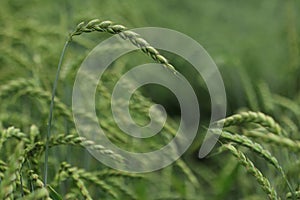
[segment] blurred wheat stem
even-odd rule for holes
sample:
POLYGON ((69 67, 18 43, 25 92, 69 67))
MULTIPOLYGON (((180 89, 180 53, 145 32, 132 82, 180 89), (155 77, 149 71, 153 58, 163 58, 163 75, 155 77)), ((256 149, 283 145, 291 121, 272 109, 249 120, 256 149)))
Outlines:
POLYGON ((66 49, 70 42, 70 37, 65 43, 59 61, 56 74, 55 80, 53 84, 52 96, 51 97, 50 109, 49 113, 47 129, 46 144, 45 156, 44 173, 44 184, 46 187, 47 183, 48 169, 48 165, 49 143, 49 139, 51 135, 51 131, 53 115, 54 104, 54 100, 57 86, 58 81, 61 68, 63 59, 65 54, 66 49))

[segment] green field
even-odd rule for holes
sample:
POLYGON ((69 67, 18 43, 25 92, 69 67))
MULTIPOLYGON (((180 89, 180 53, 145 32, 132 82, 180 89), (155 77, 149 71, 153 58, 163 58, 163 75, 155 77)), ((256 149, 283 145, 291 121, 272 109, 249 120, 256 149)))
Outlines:
MULTIPOLYGON (((83 1, 75 0, 49 0, 41 1, 1 0, 0 5, 0 189, 0 199, 83 199, 192 200, 211 199, 215 200, 232 199, 254 200, 258 199, 300 199, 300 19, 300 2, 295 0, 256 0, 248 1, 226 0, 220 1, 188 0, 184 1, 92 0, 83 1), (127 54, 114 61, 104 73, 96 88, 95 109, 98 118, 96 122, 104 131, 109 140, 122 149, 133 152, 147 152, 162 148, 175 137, 180 124, 181 110, 177 99, 168 89, 154 84, 141 87, 130 97, 129 108, 132 119, 139 125, 147 125, 149 121, 149 108, 156 103, 163 105, 168 115, 166 122, 160 132, 154 138, 136 139, 124 133, 114 120, 111 108, 112 91, 121 76, 138 65, 149 63, 160 63, 173 73, 180 73, 188 80, 196 95, 200 106, 201 118, 197 135, 185 153, 172 164, 158 170, 145 173, 132 173, 111 168, 100 162, 88 152, 87 147, 96 151, 103 157, 110 157, 121 163, 128 162, 117 153, 98 144, 96 140, 78 134, 73 118, 72 101, 73 87, 79 67, 95 46, 114 35, 119 35, 142 49, 127 54), (141 27, 159 27, 171 29, 185 34, 201 44, 216 64, 224 82, 227 102, 226 117, 215 122, 224 126, 217 143, 209 155, 202 159, 198 159, 198 153, 209 125, 211 114, 211 101, 205 82, 188 61, 173 53, 143 45, 143 35, 135 35, 127 30, 141 27), (54 84, 57 83, 54 100, 52 100, 54 84), (62 51, 67 40, 69 45, 62 51), (57 67, 62 67, 58 75, 57 67), (63 54, 61 66, 59 61, 63 54)), ((118 51, 121 47, 112 45, 106 52, 118 51)), ((83 113, 84 117, 90 119, 88 113, 83 113)))

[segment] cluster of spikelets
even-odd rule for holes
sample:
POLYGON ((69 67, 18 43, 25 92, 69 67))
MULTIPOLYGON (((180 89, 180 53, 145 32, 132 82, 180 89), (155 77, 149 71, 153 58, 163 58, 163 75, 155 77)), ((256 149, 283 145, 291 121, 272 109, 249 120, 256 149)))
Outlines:
MULTIPOLYGON (((300 151, 300 141, 294 140, 289 138, 290 134, 286 131, 271 117, 259 112, 242 112, 219 121, 218 123, 222 124, 225 128, 221 135, 221 141, 227 141, 219 148, 229 150, 247 170, 251 174, 254 176, 259 184, 270 199, 280 199, 276 191, 265 176, 255 166, 251 160, 241 151, 236 148, 233 144, 246 147, 263 158, 267 162, 274 166, 281 175, 290 191, 286 196, 287 197, 297 198, 298 192, 290 183, 282 167, 274 156, 260 144, 263 143, 273 144, 279 147, 283 146, 296 153, 300 151), (227 131, 226 128, 233 126, 240 128, 227 131), (250 127, 242 128, 246 124, 251 124, 255 127, 250 127), (259 143, 255 142, 255 138, 259 140, 259 143)), ((92 32, 96 31, 101 32, 107 32, 113 34, 119 34, 124 40, 129 39, 133 44, 152 57, 156 61, 163 64, 166 67, 175 72, 174 67, 149 44, 143 39, 140 36, 121 25, 116 25, 109 21, 102 22, 97 19, 86 23, 83 22, 79 24, 74 32, 70 36, 71 39, 74 35, 79 35, 86 32, 92 32)), ((284 97, 276 96, 277 101, 274 101, 277 103, 288 108, 293 111, 298 119, 300 114, 298 106, 284 97)), ((268 91, 263 84, 260 88, 262 96, 266 98, 268 91)), ((269 106, 275 102, 270 103, 266 100, 264 102, 269 106)), ((253 97, 256 95, 249 95, 253 97)), ((250 102, 256 102, 254 100, 250 102)))
POLYGON ((274 167, 282 177, 286 184, 286 187, 291 191, 282 197, 286 198, 294 198, 292 199, 300 198, 299 193, 296 188, 298 186, 292 186, 287 176, 287 172, 283 168, 277 158, 270 153, 263 145, 277 147, 275 148, 285 147, 292 156, 297 155, 300 151, 300 141, 292 139, 288 137, 289 134, 281 128, 279 124, 271 117, 259 112, 252 112, 248 111, 233 115, 217 122, 224 125, 224 128, 220 136, 221 146, 218 150, 218 153, 228 150, 245 168, 247 172, 254 176, 258 183, 270 199, 281 199, 274 188, 268 179, 254 164, 249 157, 248 157, 237 147, 245 147, 262 158, 268 163, 274 167))
MULTIPOLYGON (((77 136, 72 130, 67 134, 54 134, 45 142, 36 126, 32 126, 25 134, 15 127, 6 128, 0 127, 0 149, 1 153, 0 168, 0 199, 78 199, 79 194, 84 199, 95 198, 89 188, 94 186, 100 189, 107 198, 118 199, 122 198, 137 199, 136 195, 121 184, 124 178, 138 179, 142 176, 107 169, 91 172, 85 169, 72 166, 66 162, 62 162, 58 171, 53 172, 53 180, 45 186, 42 178, 41 165, 44 165, 41 158, 46 150, 46 142, 48 142, 49 148, 60 146, 75 146, 97 150, 105 156, 109 156, 122 162, 122 157, 114 152, 83 137, 77 136), (72 186, 63 197, 57 192, 60 186, 67 179, 72 180, 72 186), (119 181, 114 181, 116 177, 119 181)), ((230 152, 236 159, 257 182, 269 199, 292 198, 300 198, 300 192, 297 187, 299 175, 296 174, 296 180, 292 180, 293 177, 289 176, 289 171, 300 165, 296 163, 287 166, 280 162, 280 155, 275 156, 278 147, 286 149, 290 158, 296 158, 300 151, 300 141, 292 137, 299 129, 300 109, 298 105, 291 100, 280 96, 271 94, 265 86, 261 85, 260 89, 264 110, 270 113, 275 107, 283 107, 295 116, 291 119, 287 117, 279 117, 280 125, 272 117, 259 112, 242 112, 219 121, 224 127, 219 139, 220 145, 211 157, 218 156, 224 152, 230 152), (284 191, 279 193, 276 189, 273 179, 267 177, 264 171, 258 168, 252 158, 252 153, 257 155, 276 170, 285 186, 284 191), (271 154, 273 149, 275 154, 271 154)), ((167 68, 176 73, 174 67, 155 49, 137 34, 120 25, 116 25, 109 21, 93 20, 87 23, 80 23, 70 35, 67 44, 77 35, 92 32, 106 32, 119 35, 123 39, 127 40, 167 68)), ((18 79, 9 82, 0 87, 0 100, 9 97, 13 94, 17 97, 29 96, 37 100, 42 106, 41 115, 48 115, 47 105, 51 103, 51 93, 39 85, 36 80, 18 79)), ((54 110, 57 117, 61 117, 68 123, 73 124, 72 114, 69 107, 56 96, 54 110)), ((139 94, 135 94, 132 105, 135 111, 142 116, 147 116, 151 101, 139 94)), ((126 141, 114 126, 112 122, 103 120, 99 122, 103 129, 114 134, 109 134, 110 139, 115 142, 122 142, 126 141)), ((199 182, 191 170, 183 160, 179 160, 175 163, 195 188, 199 188, 199 182)), ((19 121, 21 125, 30 124, 30 119, 17 115, 1 113, 0 122, 19 121)), ((104 85, 100 84, 98 91, 108 102, 111 96, 109 88, 104 85)), ((176 133, 174 129, 176 122, 166 123, 164 130, 170 138, 176 133)), ((252 100, 253 108, 257 108, 256 99, 252 100)), ((53 127, 60 131, 61 129, 58 124, 53 127)), ((248 96, 254 96, 248 88, 248 96)), ((158 141, 154 141, 153 146, 157 145, 158 141)), ((108 79, 118 78, 113 76, 108 79)))
MULTIPOLYGON (((112 170, 108 170, 98 171, 94 173, 86 171, 70 165, 65 162, 61 163, 61 167, 54 177, 52 182, 45 185, 41 178, 44 174, 41 171, 40 167, 46 163, 41 162, 42 156, 47 150, 46 145, 50 148, 60 146, 78 146, 95 150, 120 162, 124 159, 114 152, 83 137, 77 136, 74 130, 67 134, 55 134, 46 141, 44 141, 36 126, 32 126, 28 133, 24 133, 14 127, 6 128, 1 128, 1 142, 0 149, 3 153, 1 164, 1 170, 0 199, 16 199, 20 198, 29 199, 61 199, 62 197, 55 191, 63 181, 69 178, 73 180, 75 186, 62 199, 76 199, 79 193, 85 199, 92 199, 91 195, 88 190, 88 184, 95 186, 105 194, 114 199, 120 199, 120 194, 123 198, 134 199, 138 199, 134 195, 118 182, 111 181, 114 177, 127 178, 140 178, 140 176, 112 170), (17 143, 21 143, 17 147, 17 152, 10 148, 17 143)), ((109 21, 101 22, 98 20, 93 20, 86 24, 80 23, 74 32, 69 35, 68 43, 76 35, 86 32, 98 31, 118 34, 124 39, 128 39, 136 46, 155 60, 170 70, 175 73, 173 66, 155 49, 151 46, 137 34, 133 32, 125 30, 124 26, 118 25, 114 25, 109 21)), ((0 99, 6 99, 13 94, 17 97, 23 97, 27 96, 32 98, 39 103, 43 108, 51 103, 52 94, 46 91, 34 80, 20 78, 15 80, 10 81, 0 87, 0 99)), ((55 114, 65 120, 70 124, 73 124, 73 118, 69 107, 58 98, 54 97, 55 109, 55 114)), ((140 94, 135 94, 134 100, 139 107, 132 107, 137 110, 142 115, 147 116, 149 106, 151 106, 151 102, 140 94)), ((119 130, 115 129, 113 124, 104 120, 100 122, 102 129, 115 133, 109 136, 112 141, 124 142, 122 134, 118 134, 119 130)), ((185 162, 179 159, 176 163, 194 186, 199 185, 197 180, 185 162)), ((109 101, 111 97, 110 90, 103 84, 97 88, 102 97, 109 101)), ((1 122, 15 121, 20 121, 20 115, 14 119, 13 115, 1 115, 1 122)), ((168 139, 176 133, 169 123, 165 129, 169 133, 169 137, 163 136, 168 139)), ((47 115, 48 109, 42 110, 41 116, 47 115)), ((32 123, 29 121, 20 122, 21 125, 32 123)), ((61 129, 60 125, 56 124, 54 128, 61 129)), ((114 74, 110 79, 117 78, 114 74)))
MULTIPOLYGON (((1 135, 0 146, 2 158, 6 160, 0 160, 0 176, 1 180, 0 187, 0 199, 16 199, 20 198, 25 199, 61 199, 60 195, 57 194, 53 188, 58 187, 60 183, 68 178, 72 179, 75 184, 74 191, 70 191, 66 196, 75 196, 79 193, 86 199, 91 199, 91 198, 87 189, 87 184, 93 184, 116 199, 118 198, 118 191, 130 197, 130 199, 137 199, 129 192, 116 184, 113 188, 111 182, 113 178, 119 177, 136 178, 141 178, 137 175, 113 170, 103 170, 95 172, 88 172, 83 169, 78 169, 77 167, 73 167, 65 162, 61 163, 60 169, 56 174, 52 182, 45 187, 43 182, 40 177, 40 172, 39 167, 41 163, 40 158, 45 150, 45 143, 41 141, 35 141, 40 134, 36 126, 32 126, 29 133, 24 133, 13 127, 1 130, 1 135), (9 143, 18 145, 10 149, 9 143)), ((106 150, 93 142, 81 137, 74 135, 58 135, 50 139, 50 147, 54 147, 62 145, 73 145, 80 146, 84 148, 93 148, 106 155, 118 160, 120 156, 115 154, 110 150, 106 150)))
MULTIPOLYGON (((140 178, 140 176, 112 170, 98 171, 94 173, 85 171, 82 169, 72 167, 68 164, 63 162, 59 171, 55 172, 57 174, 52 182, 45 187, 42 180, 43 173, 40 168, 43 164, 42 160, 45 149, 45 142, 36 126, 31 126, 30 132, 24 133, 18 129, 13 127, 0 129, 0 149, 2 154, 1 169, 1 197, 8 199, 26 198, 41 199, 46 197, 56 199, 58 195, 55 191, 66 178, 72 179, 75 182, 74 189, 65 195, 64 199, 73 199, 80 194, 87 199, 92 199, 88 191, 86 183, 94 185, 110 198, 117 199, 124 196, 128 199, 138 199, 129 191, 123 186, 109 180, 114 177, 127 178, 140 178), (19 142, 23 144, 17 147, 18 151, 14 152, 14 149, 9 149, 19 142), (10 163, 16 164, 13 168, 10 163)), ((49 149, 61 146, 72 146, 92 149, 97 151, 105 156, 109 156, 118 161, 122 162, 122 157, 114 152, 83 137, 78 136, 74 130, 67 134, 53 134, 49 141, 49 149)), ((33 80, 20 79, 11 81, 0 88, 0 98, 5 99, 13 92, 17 96, 30 96, 46 104, 50 104, 51 94, 36 86, 33 80)), ((55 98, 55 106, 56 116, 59 116, 71 123, 72 119, 70 108, 57 98, 55 98)), ((109 136, 112 141, 125 143, 122 137, 122 133, 118 134, 118 130, 114 129, 114 125, 105 121, 99 123, 107 131, 116 133, 109 136)), ((198 184, 197 180, 191 171, 183 160, 178 160, 176 164, 194 185, 198 184)), ((136 95, 134 101, 139 104, 139 109, 142 115, 146 116, 148 111, 147 108, 152 103, 140 95, 136 95)), ((99 87, 100 93, 107 93, 105 98, 110 99, 110 95, 105 87, 99 87)), ((169 123, 166 129, 171 135, 175 133, 169 123)), ((13 119, 1 117, 1 121, 6 122, 13 119)), ((57 124, 56 128, 61 129, 57 124)), ((28 125, 27 122, 23 125, 28 125)))

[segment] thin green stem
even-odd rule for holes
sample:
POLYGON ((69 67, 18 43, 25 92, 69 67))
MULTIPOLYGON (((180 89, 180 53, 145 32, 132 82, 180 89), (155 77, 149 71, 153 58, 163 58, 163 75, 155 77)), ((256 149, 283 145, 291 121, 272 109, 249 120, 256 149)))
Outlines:
POLYGON ((55 80, 53 86, 52 94, 51 98, 50 109, 48 120, 47 131, 46 141, 45 154, 44 173, 44 185, 46 188, 47 184, 48 168, 48 161, 49 141, 51 134, 52 121, 53 117, 54 101, 57 85, 61 68, 62 63, 67 47, 69 44, 71 40, 71 37, 69 37, 67 41, 66 41, 61 54, 57 69, 55 80))

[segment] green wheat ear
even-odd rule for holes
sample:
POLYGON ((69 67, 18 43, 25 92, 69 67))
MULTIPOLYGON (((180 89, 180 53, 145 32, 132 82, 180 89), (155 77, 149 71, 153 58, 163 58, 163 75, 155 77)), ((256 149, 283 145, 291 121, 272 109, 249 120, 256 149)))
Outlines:
POLYGON ((228 149, 237 159, 245 168, 247 171, 249 173, 254 176, 261 187, 271 200, 277 200, 281 199, 277 196, 277 193, 273 187, 271 185, 269 181, 254 165, 251 160, 244 155, 244 153, 236 149, 233 145, 229 144, 225 144, 221 146, 223 147, 222 148, 228 149))
POLYGON ((277 134, 278 135, 283 135, 283 131, 279 124, 271 117, 261 112, 255 112, 249 111, 247 112, 242 112, 238 114, 233 115, 224 119, 218 121, 217 123, 220 123, 225 128, 227 127, 239 125, 247 123, 255 123, 260 125, 273 133, 277 134))
POLYGON ((1 182, 0 187, 0 199, 13 199, 13 193, 16 187, 16 182, 18 178, 17 178, 19 174, 20 165, 22 162, 22 154, 24 143, 22 142, 20 142, 16 148, 16 152, 10 157, 10 160, 7 166, 9 166, 5 172, 4 177, 7 177, 1 182))
POLYGON ((112 24, 114 23, 110 21, 101 21, 98 19, 93 19, 87 23, 83 22, 79 23, 76 28, 75 31, 70 34, 70 37, 72 40, 73 36, 80 35, 84 33, 97 32, 107 32, 111 34, 118 34, 122 39, 127 40, 127 39, 134 45, 140 49, 145 53, 149 55, 152 59, 161 64, 171 71, 176 74, 177 72, 174 67, 174 66, 170 64, 166 58, 160 54, 158 50, 157 50, 153 47, 145 40, 138 34, 132 31, 128 30, 125 26, 116 24, 112 24))
POLYGON ((125 40, 128 39, 134 45, 139 48, 145 53, 149 55, 152 59, 161 64, 172 72, 177 76, 177 72, 173 66, 169 63, 167 59, 163 56, 153 47, 145 40, 141 36, 134 32, 127 30, 126 26, 113 24, 111 21, 102 21, 102 23, 99 19, 95 19, 86 23, 82 22, 78 24, 75 30, 70 34, 65 43, 60 57, 58 65, 55 79, 53 85, 49 113, 47 131, 45 153, 44 180, 44 185, 47 185, 48 162, 49 142, 51 135, 51 130, 52 124, 55 94, 63 60, 66 50, 73 37, 77 35, 81 35, 83 33, 96 32, 94 31, 101 32, 107 32, 113 34, 117 34, 125 40))
POLYGON ((80 192, 84 199, 88 200, 92 200, 92 198, 89 193, 79 173, 77 168, 72 168, 68 163, 64 162, 61 165, 60 173, 65 173, 66 176, 72 178, 74 182, 78 188, 80 192))
POLYGON ((233 142, 246 147, 260 156, 264 159, 269 163, 273 165, 281 174, 283 178, 286 182, 288 187, 292 194, 294 191, 286 175, 286 174, 276 158, 267 150, 265 149, 259 144, 251 140, 246 136, 234 134, 228 133, 230 132, 223 131, 221 135, 221 137, 231 142, 233 142))

